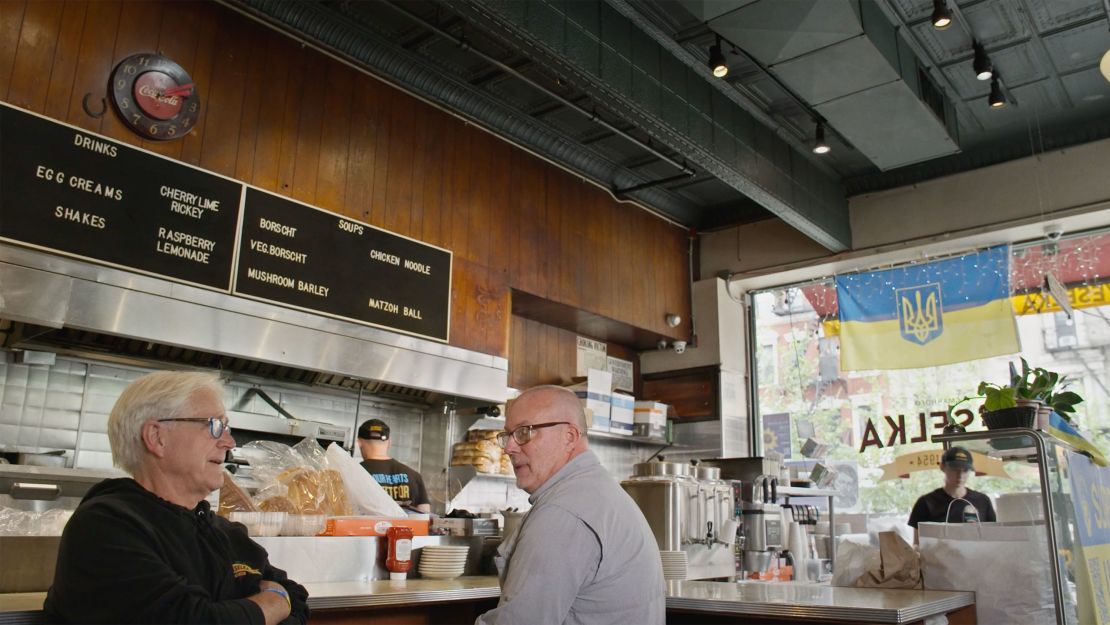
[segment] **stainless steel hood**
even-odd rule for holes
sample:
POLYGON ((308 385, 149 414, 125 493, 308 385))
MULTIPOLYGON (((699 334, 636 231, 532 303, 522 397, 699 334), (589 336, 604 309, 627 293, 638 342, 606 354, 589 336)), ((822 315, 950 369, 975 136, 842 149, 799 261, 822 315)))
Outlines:
POLYGON ((8 336, 6 347, 79 344, 112 354, 242 371, 260 376, 289 370, 309 379, 300 381, 364 389, 369 392, 426 398, 429 394, 499 403, 507 398, 507 360, 501 358, 373 328, 267 304, 182 284, 0 243, 0 319, 32 326, 32 330, 8 336), (161 359, 153 353, 125 353, 135 350, 178 355, 161 359))

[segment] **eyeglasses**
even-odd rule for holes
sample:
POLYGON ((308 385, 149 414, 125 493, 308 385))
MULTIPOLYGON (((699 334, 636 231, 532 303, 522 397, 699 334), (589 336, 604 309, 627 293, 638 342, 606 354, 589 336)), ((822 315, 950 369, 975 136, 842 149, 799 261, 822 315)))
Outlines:
POLYGON ((212 417, 195 417, 193 418, 167 418, 155 420, 158 422, 207 422, 210 435, 215 439, 219 439, 225 431, 230 433, 231 428, 226 418, 212 417))
POLYGON ((533 424, 520 426, 510 431, 503 431, 498 433, 496 437, 498 445, 502 448, 506 448, 510 435, 518 445, 522 446, 530 442, 534 435, 532 430, 561 425, 573 425, 566 422, 548 422, 546 423, 533 424))

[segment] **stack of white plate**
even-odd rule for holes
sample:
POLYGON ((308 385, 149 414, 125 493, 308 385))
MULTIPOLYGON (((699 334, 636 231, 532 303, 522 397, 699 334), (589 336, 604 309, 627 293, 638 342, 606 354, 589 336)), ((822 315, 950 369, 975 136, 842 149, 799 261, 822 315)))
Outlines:
POLYGON ((687 569, 688 561, 686 551, 660 551, 664 573, 665 580, 685 580, 687 575, 687 569))
POLYGON ((433 579, 451 579, 462 575, 465 569, 469 546, 434 545, 423 547, 418 570, 422 577, 433 579))

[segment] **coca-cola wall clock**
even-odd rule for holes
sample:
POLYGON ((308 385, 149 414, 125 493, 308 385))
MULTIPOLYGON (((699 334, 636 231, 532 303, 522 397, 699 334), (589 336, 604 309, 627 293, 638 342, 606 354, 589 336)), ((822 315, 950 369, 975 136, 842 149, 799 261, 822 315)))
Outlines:
POLYGON ((165 141, 184 137, 195 125, 200 113, 199 96, 188 73, 178 64, 162 55, 154 53, 133 54, 122 60, 113 70, 109 87, 112 103, 117 112, 131 130, 148 139, 165 141))

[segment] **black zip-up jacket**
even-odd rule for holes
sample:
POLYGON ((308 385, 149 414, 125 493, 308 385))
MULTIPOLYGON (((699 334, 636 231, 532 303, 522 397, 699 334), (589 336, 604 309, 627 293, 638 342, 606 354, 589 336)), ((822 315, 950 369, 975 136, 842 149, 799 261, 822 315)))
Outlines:
POLYGON ((204 500, 192 511, 157 497, 129 478, 102 481, 88 492, 66 526, 61 539, 54 580, 43 607, 48 623, 233 623, 264 624, 262 608, 246 598, 258 592, 261 579, 277 582, 288 592, 293 612, 283 623, 304 625, 308 621, 307 591, 269 563, 266 551, 249 537, 244 526, 216 516, 204 500))

